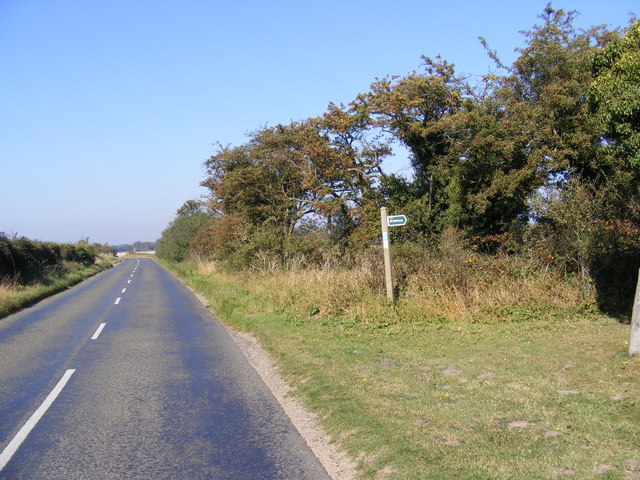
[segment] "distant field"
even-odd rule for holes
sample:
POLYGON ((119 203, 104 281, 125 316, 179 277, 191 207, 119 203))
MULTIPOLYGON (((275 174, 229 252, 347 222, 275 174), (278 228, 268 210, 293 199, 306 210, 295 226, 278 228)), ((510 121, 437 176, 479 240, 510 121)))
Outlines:
MULTIPOLYGON (((566 316, 557 305, 549 317, 538 311, 502 311, 493 323, 485 315, 482 322, 458 322, 436 318, 384 321, 382 311, 375 322, 354 321, 353 317, 294 315, 284 306, 274 306, 272 297, 258 284, 269 280, 245 274, 235 276, 191 264, 168 265, 204 296, 221 319, 238 329, 253 332, 278 361, 285 378, 296 387, 296 394, 321 417, 325 430, 358 462, 362 479, 536 479, 565 478, 640 479, 640 359, 626 356, 629 326, 609 317, 591 313, 578 314, 568 306, 566 316)), ((284 298, 288 287, 278 283, 284 298)))

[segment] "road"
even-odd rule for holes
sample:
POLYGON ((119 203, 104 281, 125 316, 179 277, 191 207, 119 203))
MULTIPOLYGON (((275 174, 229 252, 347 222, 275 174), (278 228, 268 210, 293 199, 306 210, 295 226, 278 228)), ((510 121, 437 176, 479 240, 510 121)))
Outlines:
POLYGON ((217 479, 266 479, 327 480, 329 476, 292 425, 273 396, 222 327, 198 301, 174 276, 150 259, 129 259, 68 291, 0 321, 0 479, 217 479))

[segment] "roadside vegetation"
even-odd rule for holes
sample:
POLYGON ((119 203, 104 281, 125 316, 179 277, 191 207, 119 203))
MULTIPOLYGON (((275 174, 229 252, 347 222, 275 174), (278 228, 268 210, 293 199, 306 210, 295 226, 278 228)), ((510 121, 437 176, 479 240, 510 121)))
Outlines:
POLYGON ((330 105, 322 116, 257 130, 250 134, 246 145, 220 147, 205 164, 208 176, 202 183, 210 192, 206 199, 186 201, 155 246, 160 257, 176 262, 192 258, 213 260, 233 270, 253 269, 268 271, 293 267, 317 268, 328 264, 359 268, 373 246, 380 244, 380 206, 409 217, 407 226, 391 229, 393 243, 411 251, 405 265, 433 254, 451 231, 477 254, 528 258, 566 276, 578 275, 585 290, 594 288, 598 308, 612 314, 629 314, 640 260, 640 74, 640 21, 615 31, 600 26, 584 31, 573 28, 574 13, 547 7, 525 39, 515 63, 506 67, 487 45, 488 55, 495 60, 497 73, 472 81, 444 59, 423 57, 422 68, 403 77, 392 76, 372 82, 370 90, 359 95, 348 105, 330 105), (382 163, 401 144, 409 153, 413 170, 410 178, 383 172, 382 163))
POLYGON ((90 245, 86 240, 73 244, 61 244, 31 240, 23 237, 12 238, 0 233, 0 318, 46 297, 64 290, 101 271, 111 267, 115 263, 114 252, 110 247, 97 244, 90 245))
MULTIPOLYGON (((469 311, 460 297, 442 302, 452 294, 446 283, 421 292, 417 303, 428 310, 445 312, 438 316, 419 315, 412 299, 402 299, 394 310, 383 304, 384 295, 376 295, 348 274, 304 270, 267 274, 255 271, 234 273, 210 263, 164 263, 204 296, 220 318, 238 330, 252 332, 276 359, 284 377, 308 407, 317 413, 326 432, 355 459, 362 479, 509 479, 592 478, 631 479, 640 476, 638 446, 640 426, 639 405, 640 359, 627 357, 628 326, 580 305, 580 284, 551 277, 540 281, 539 272, 530 274, 529 283, 503 284, 487 299, 469 311), (494 301, 501 296, 512 301, 503 305, 494 301)), ((469 284, 481 284, 486 277, 483 269, 469 269, 469 284)))
POLYGON ((505 65, 489 45, 485 46, 497 69, 480 80, 465 76, 445 59, 424 57, 421 69, 410 74, 379 79, 347 105, 332 105, 320 116, 257 130, 240 146, 222 146, 205 162, 207 198, 185 202, 156 245, 157 257, 208 298, 212 309, 234 327, 253 332, 278 359, 282 370, 308 405, 319 414, 327 431, 359 461, 362 478, 424 479, 429 478, 640 478, 638 395, 639 359, 627 357, 628 325, 640 263, 640 22, 633 18, 628 27, 579 30, 572 25, 577 14, 548 6, 528 33, 513 65, 505 65), (389 306, 384 293, 379 207, 408 217, 408 225, 390 230, 398 301, 389 306), (410 153, 411 176, 384 173, 382 161, 400 144, 410 153))

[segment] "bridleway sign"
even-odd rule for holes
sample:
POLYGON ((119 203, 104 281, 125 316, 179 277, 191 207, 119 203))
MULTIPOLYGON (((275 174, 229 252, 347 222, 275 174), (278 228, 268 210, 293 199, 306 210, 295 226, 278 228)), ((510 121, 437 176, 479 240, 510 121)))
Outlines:
POLYGON ((387 224, 389 227, 398 226, 404 226, 407 222, 407 217, 404 215, 393 215, 387 217, 387 224))

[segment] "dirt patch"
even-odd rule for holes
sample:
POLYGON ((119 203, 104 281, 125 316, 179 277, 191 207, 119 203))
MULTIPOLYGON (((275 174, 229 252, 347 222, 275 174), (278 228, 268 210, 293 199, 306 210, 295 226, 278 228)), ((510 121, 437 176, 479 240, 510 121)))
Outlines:
POLYGON ((572 390, 558 390, 558 393, 563 396, 567 396, 578 395, 580 394, 580 392, 572 390))
POLYGON ((393 474, 397 472, 396 468, 393 466, 386 466, 384 467, 375 474, 375 480, 380 480, 384 479, 393 474))
POLYGON ((391 370, 397 368, 397 366, 390 359, 386 358, 381 358, 380 361, 380 369, 385 370, 391 370))
POLYGON ((559 472, 559 475, 564 476, 571 476, 571 477, 576 475, 576 471, 575 470, 567 469, 559 472))
POLYGON ((640 461, 633 459, 629 459, 624 461, 624 466, 626 470, 637 472, 635 471, 640 471, 640 461))
POLYGON ((442 373, 446 376, 454 376, 459 375, 463 373, 463 371, 458 368, 454 365, 450 365, 443 369, 442 373))
POLYGON ((519 420, 521 421, 516 421, 508 423, 508 428, 511 429, 525 429, 531 427, 532 425, 531 423, 525 420, 519 420))
POLYGON ((616 469, 612 466, 604 464, 597 464, 594 469, 594 473, 597 475, 602 475, 606 474, 615 470, 616 469))

